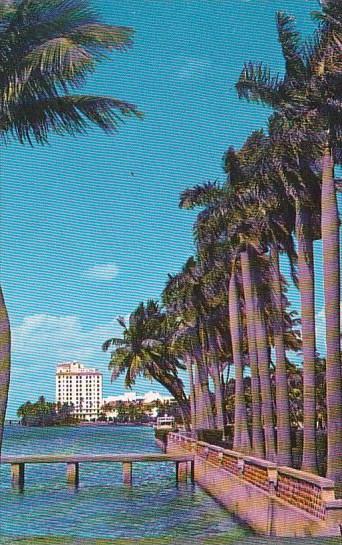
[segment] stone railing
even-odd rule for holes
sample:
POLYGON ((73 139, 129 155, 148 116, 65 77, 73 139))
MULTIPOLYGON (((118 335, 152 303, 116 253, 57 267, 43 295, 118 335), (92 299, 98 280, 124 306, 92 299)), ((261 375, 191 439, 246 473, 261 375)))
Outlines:
POLYGON ((243 458, 244 462, 242 476, 245 480, 258 487, 268 492, 273 493, 275 488, 276 474, 276 465, 270 462, 252 457, 246 456, 243 458))
POLYGON ((196 453, 196 447, 197 441, 194 439, 185 435, 178 433, 170 432, 168 435, 168 445, 171 443, 177 445, 188 452, 192 452, 196 453))
POLYGON ((339 501, 335 499, 334 484, 331 480, 287 467, 279 467, 275 464, 262 459, 246 456, 240 453, 226 449, 174 433, 170 433, 168 437, 168 447, 173 448, 180 448, 185 451, 193 453, 207 463, 223 470, 238 477, 244 481, 257 487, 272 496, 306 512, 315 518, 324 521, 328 510, 332 512, 337 509, 342 509, 339 501))
POLYGON ((333 481, 305 472, 285 467, 277 467, 277 482, 276 495, 280 498, 288 502, 297 507, 306 511, 315 517, 324 520, 326 515, 326 506, 327 502, 335 500, 334 485, 333 481))

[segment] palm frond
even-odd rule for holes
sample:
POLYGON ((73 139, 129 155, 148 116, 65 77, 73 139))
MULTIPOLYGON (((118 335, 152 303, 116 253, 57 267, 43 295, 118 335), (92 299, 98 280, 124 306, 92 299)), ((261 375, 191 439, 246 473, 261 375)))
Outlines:
POLYGON ((35 0, 19 0, 17 4, 16 11, 12 19, 8 30, 12 32, 17 32, 26 29, 27 32, 33 32, 37 34, 38 30, 42 35, 44 31, 50 33, 53 27, 55 32, 71 30, 81 25, 90 24, 96 22, 97 18, 97 14, 88 0, 50 0, 43 2, 38 2, 35 0))
POLYGON ((249 101, 256 102, 275 108, 281 105, 280 94, 284 83, 278 75, 272 77, 270 69, 262 63, 256 63, 250 62, 245 64, 236 86, 239 98, 243 98, 249 101))
POLYGON ((82 83, 85 75, 94 68, 94 60, 92 56, 88 51, 68 37, 57 37, 45 42, 29 52, 23 59, 22 64, 25 70, 31 73, 37 71, 42 75, 55 76, 58 81, 64 82, 65 80, 73 82, 82 83))
POLYGON ((180 197, 179 208, 192 209, 198 206, 205 206, 219 200, 222 193, 222 190, 219 185, 217 181, 212 182, 208 181, 201 185, 196 185, 195 187, 185 190, 181 193, 180 197))
POLYGON ((132 46, 133 42, 132 38, 134 33, 133 28, 118 26, 113 26, 96 23, 79 26, 67 35, 72 38, 74 42, 78 43, 86 48, 90 48, 92 52, 100 49, 105 49, 109 50, 114 49, 125 51, 132 46))
POLYGON ((301 53, 300 35, 295 29, 295 18, 281 11, 276 13, 276 19, 279 41, 281 45, 286 65, 286 70, 287 78, 297 80, 302 77, 305 71, 305 65, 301 53))
POLYGON ((109 369, 112 373, 111 378, 112 381, 116 380, 120 375, 124 373, 126 369, 129 362, 130 356, 129 351, 125 348, 118 347, 114 352, 112 352, 109 364, 109 369))
POLYGON ((9 112, 4 112, 2 119, 0 116, 0 135, 4 138, 11 136, 18 139, 21 144, 27 142, 31 145, 35 142, 42 144, 47 143, 49 133, 53 132, 60 135, 70 134, 68 135, 86 134, 88 128, 92 123, 108 133, 116 132, 119 124, 123 122, 125 117, 131 116, 142 117, 134 105, 109 97, 68 95, 64 96, 26 102, 11 107, 9 112))
MULTIPOLYGON (((141 344, 143 348, 151 350, 157 348, 162 347, 163 345, 162 341, 157 339, 144 339, 141 344)), ((160 354, 156 352, 157 356, 158 355, 160 354)))
POLYGON ((104 352, 108 351, 109 348, 115 346, 123 346, 127 345, 127 343, 124 339, 116 338, 110 338, 102 344, 102 349, 104 352))
POLYGON ((126 321, 124 317, 122 316, 118 316, 116 319, 120 326, 124 328, 125 330, 127 326, 126 325, 126 321))

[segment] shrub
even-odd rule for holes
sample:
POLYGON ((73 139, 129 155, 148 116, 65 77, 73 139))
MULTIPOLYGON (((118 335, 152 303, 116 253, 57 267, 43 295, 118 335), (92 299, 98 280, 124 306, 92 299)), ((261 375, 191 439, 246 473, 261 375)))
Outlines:
POLYGON ((155 429, 155 438, 163 442, 166 447, 167 443, 167 440, 168 434, 170 431, 171 430, 163 429, 155 429))
POLYGON ((206 442, 215 445, 226 448, 232 448, 233 439, 232 430, 231 427, 225 428, 226 442, 222 440, 222 430, 216 430, 206 429, 198 430, 197 435, 198 440, 206 442))

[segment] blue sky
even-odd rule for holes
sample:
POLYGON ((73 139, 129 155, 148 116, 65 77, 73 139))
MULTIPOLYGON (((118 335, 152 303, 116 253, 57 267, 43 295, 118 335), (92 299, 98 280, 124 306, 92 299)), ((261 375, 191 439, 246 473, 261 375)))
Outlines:
MULTIPOLYGON (((77 359, 104 372, 105 396, 122 391, 121 381, 111 385, 107 368, 108 355, 102 353, 100 347, 103 340, 118 332, 114 316, 128 314, 142 300, 159 297, 168 273, 176 273, 193 250, 191 231, 195 213, 178 210, 178 194, 185 188, 210 179, 223 178, 220 164, 223 153, 229 145, 240 146, 251 131, 265 125, 268 110, 238 100, 234 87, 244 60, 264 60, 277 70, 282 70, 282 59, 275 32, 274 15, 278 9, 294 14, 304 35, 314 29, 309 13, 318 6, 316 0, 213 0, 209 1, 165 0, 97 0, 99 11, 106 22, 133 27, 136 31, 134 48, 127 53, 114 53, 89 80, 83 91, 114 96, 134 103, 146 114, 143 121, 131 120, 112 138, 96 130, 79 139, 51 137, 50 146, 32 149, 14 144, 1 151, 2 221, 2 277, 13 329, 13 369, 8 416, 13 416, 19 404, 42 394, 53 400, 55 366, 60 360, 77 359)), ((151 384, 139 381, 137 391, 151 390, 151 384)), ((317 290, 317 314, 322 310, 322 293, 317 290)), ((292 300, 297 304, 297 294, 291 289, 292 300)), ((319 278, 321 264, 318 256, 317 263, 319 278)))

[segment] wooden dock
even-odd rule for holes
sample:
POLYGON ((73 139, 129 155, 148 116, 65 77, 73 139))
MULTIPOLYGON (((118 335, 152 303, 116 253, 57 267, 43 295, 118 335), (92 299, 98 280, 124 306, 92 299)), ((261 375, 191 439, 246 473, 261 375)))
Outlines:
POLYGON ((66 474, 68 484, 72 486, 78 486, 80 473, 79 469, 80 463, 121 463, 123 472, 123 482, 131 487, 132 483, 133 463, 148 463, 171 462, 175 464, 176 468, 176 482, 187 480, 189 475, 192 482, 194 482, 194 455, 179 455, 154 453, 150 454, 130 453, 126 454, 65 455, 5 456, 1 458, 0 463, 11 465, 11 478, 13 487, 22 491, 24 489, 25 477, 25 465, 30 464, 66 464, 66 474))

